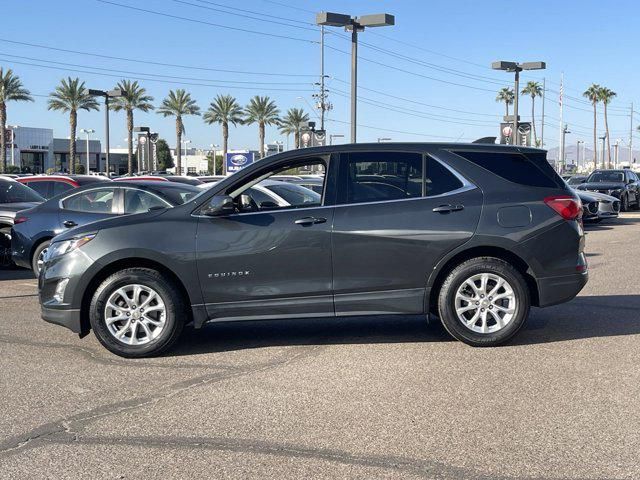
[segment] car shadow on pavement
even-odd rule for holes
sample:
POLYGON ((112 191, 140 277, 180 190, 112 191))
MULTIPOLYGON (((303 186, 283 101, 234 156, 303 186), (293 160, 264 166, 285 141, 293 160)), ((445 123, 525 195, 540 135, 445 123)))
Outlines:
POLYGON ((10 268, 6 268, 0 269, 0 281, 25 280, 29 279, 31 280, 35 279, 35 275, 31 270, 14 267, 10 268))
POLYGON ((401 343, 410 342, 440 342, 452 340, 436 318, 427 324, 425 316, 384 315, 379 316, 340 318, 315 318, 260 321, 241 321, 209 324, 198 330, 192 328, 186 329, 178 344, 167 355, 187 355, 277 346, 347 344, 401 343))
MULTIPOLYGON (((199 330, 188 328, 178 344, 168 355, 186 355, 278 346, 396 343, 417 342, 440 342, 453 341, 436 317, 428 324, 423 316, 388 316, 304 319, 248 322, 250 321, 209 324, 199 330)), ((566 304, 543 309, 534 308, 524 328, 507 345, 513 347, 590 338, 640 334, 640 295, 601 296, 579 297, 566 304)))

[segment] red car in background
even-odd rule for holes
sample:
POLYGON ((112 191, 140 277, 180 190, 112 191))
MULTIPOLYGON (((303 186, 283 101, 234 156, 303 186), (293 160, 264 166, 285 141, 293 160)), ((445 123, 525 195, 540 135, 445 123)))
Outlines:
POLYGON ((30 187, 47 200, 48 199, 72 189, 89 184, 101 182, 110 182, 111 180, 106 177, 95 175, 33 175, 35 176, 20 177, 15 179, 19 182, 30 187))

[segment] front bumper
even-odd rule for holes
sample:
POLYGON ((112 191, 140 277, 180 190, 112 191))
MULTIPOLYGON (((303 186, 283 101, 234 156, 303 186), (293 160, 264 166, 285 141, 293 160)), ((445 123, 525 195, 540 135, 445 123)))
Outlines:
POLYGON ((78 334, 82 333, 80 309, 57 308, 44 306, 41 306, 41 315, 44 320, 50 323, 63 326, 78 334))
POLYGON ((539 298, 539 307, 545 307, 555 305, 569 301, 575 297, 582 289, 586 284, 588 280, 588 271, 578 273, 569 275, 541 278, 537 279, 539 298))

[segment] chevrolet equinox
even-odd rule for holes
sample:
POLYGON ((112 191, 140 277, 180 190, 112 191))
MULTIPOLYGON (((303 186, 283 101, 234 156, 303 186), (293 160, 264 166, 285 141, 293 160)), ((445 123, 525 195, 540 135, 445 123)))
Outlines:
POLYGON ((344 145, 301 149, 267 157, 224 179, 184 204, 95 222, 71 230, 53 238, 38 279, 43 318, 85 336, 91 329, 105 348, 126 358, 156 355, 174 344, 186 324, 199 328, 208 322, 404 314, 437 316, 451 336, 473 346, 496 346, 510 339, 524 324, 531 306, 544 307, 571 300, 585 285, 587 278, 581 203, 547 162, 545 151, 529 148, 476 144, 397 143, 344 145), (324 179, 318 191, 284 183, 281 188, 296 187, 285 207, 256 194, 253 186, 273 175, 307 172, 324 179))

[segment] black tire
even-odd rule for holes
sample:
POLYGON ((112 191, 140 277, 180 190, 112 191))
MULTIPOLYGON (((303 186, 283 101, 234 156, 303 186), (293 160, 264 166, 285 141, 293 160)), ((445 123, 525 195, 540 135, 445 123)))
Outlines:
POLYGON ((8 268, 14 265, 11 254, 11 227, 2 227, 0 230, 0 268, 8 268))
POLYGON ((530 292, 526 281, 520 272, 504 260, 492 257, 478 257, 463 262, 452 270, 445 280, 439 293, 438 308, 441 320, 446 330, 455 338, 469 345, 479 347, 490 347, 500 345, 514 336, 523 325, 527 319, 530 307, 530 292), (496 331, 484 333, 475 332, 460 320, 456 312, 455 299, 458 290, 466 280, 475 275, 484 273, 493 274, 507 281, 514 293, 516 306, 512 317, 505 326, 496 331))
POLYGON ((38 277, 39 273, 38 260, 41 255, 49 246, 51 242, 48 240, 39 244, 36 248, 32 257, 31 262, 32 269, 36 277, 38 277))
POLYGON ((640 194, 636 194, 635 199, 636 197, 636 200, 634 206, 631 208, 635 211, 640 210, 640 194))
POLYGON ((90 306, 90 323, 95 335, 102 345, 114 354, 128 358, 137 358, 155 356, 171 348, 181 334, 188 312, 182 293, 174 283, 155 270, 146 268, 131 268, 116 272, 103 281, 94 294, 90 306), (164 326, 158 336, 147 343, 140 345, 128 345, 116 339, 114 335, 108 329, 105 318, 105 307, 110 296, 120 288, 134 284, 145 286, 155 291, 161 298, 166 310, 164 321, 164 326))
POLYGON ((629 200, 627 195, 623 195, 621 198, 621 212, 628 212, 629 210, 629 200))

